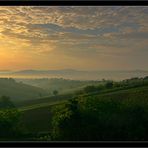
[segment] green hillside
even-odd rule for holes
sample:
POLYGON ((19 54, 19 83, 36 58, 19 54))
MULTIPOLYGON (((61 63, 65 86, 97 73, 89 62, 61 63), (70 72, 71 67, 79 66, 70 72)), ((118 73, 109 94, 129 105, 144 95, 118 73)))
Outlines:
POLYGON ((101 82, 99 81, 86 81, 74 80, 59 78, 50 78, 52 79, 47 78, 44 78, 40 79, 16 79, 17 82, 22 82, 26 84, 42 88, 46 90, 47 90, 51 95, 53 91, 56 90, 60 93, 58 94, 67 93, 68 93, 76 91, 83 88, 88 85, 95 85, 101 82))
POLYGON ((116 92, 108 93, 100 95, 86 96, 82 96, 77 99, 73 100, 66 104, 55 108, 52 121, 52 132, 51 134, 52 140, 73 141, 147 141, 148 139, 147 135, 148 129, 148 86, 142 87, 140 87, 127 90, 123 90, 116 92))
POLYGON ((32 86, 25 84, 16 82, 14 79, 10 78, 0 78, 0 96, 9 96, 13 102, 19 102, 25 100, 35 99, 40 97, 41 95, 44 96, 45 96, 49 94, 44 90, 38 87, 32 86))
MULTIPOLYGON (((136 101, 136 104, 142 104, 146 105, 148 102, 148 86, 144 86, 136 88, 132 88, 125 90, 121 90, 109 92, 104 93, 91 96, 90 95, 86 95, 79 97, 79 101, 83 104, 87 99, 88 104, 92 105, 93 108, 94 106, 94 111, 97 106, 97 104, 102 100, 106 101, 106 102, 110 101, 114 101, 118 102, 122 101, 124 103, 131 103, 131 105, 135 103, 136 101)), ((41 103, 42 104, 35 104, 32 108, 28 106, 28 109, 27 106, 23 108, 20 108, 20 110, 22 109, 24 115, 22 119, 25 125, 26 124, 29 131, 40 132, 42 132, 49 131, 50 127, 51 120, 52 116, 51 112, 51 108, 55 108, 56 104, 65 104, 65 102, 61 103, 63 102, 48 103, 46 102, 45 104, 41 103)))
MULTIPOLYGON (((10 99, 3 97, 1 99, 1 106, 2 106, 0 114, 2 118, 1 122, 5 122, 9 121, 9 117, 5 119, 4 113, 15 118, 15 114, 19 113, 21 115, 17 119, 18 126, 15 134, 19 137, 24 140, 38 140, 69 141, 102 141, 107 140, 111 141, 120 140, 148 140, 147 136, 148 128, 147 126, 148 122, 148 77, 143 78, 133 78, 125 80, 119 82, 109 81, 105 81, 101 84, 99 83, 95 85, 89 85, 80 90, 76 92, 63 94, 56 94, 53 96, 43 97, 39 99, 32 99, 15 103, 17 108, 15 109, 10 99), (17 111, 11 115, 11 108, 13 108, 17 111), (10 108, 10 111, 4 110, 3 109, 10 108)), ((4 129, 3 136, 6 133, 7 129, 4 129)), ((13 134, 13 128, 11 128, 10 133, 13 134)), ((9 133, 7 136, 9 137, 9 133)))

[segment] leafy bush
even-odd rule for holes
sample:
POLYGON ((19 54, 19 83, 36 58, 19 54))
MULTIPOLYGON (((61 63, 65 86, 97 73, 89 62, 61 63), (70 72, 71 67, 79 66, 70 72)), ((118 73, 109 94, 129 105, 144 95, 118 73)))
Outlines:
POLYGON ((146 93, 146 88, 138 88, 121 93, 120 92, 107 95, 99 95, 91 96, 85 97, 87 96, 81 96, 81 98, 75 99, 68 102, 68 104, 59 105, 53 110, 54 114, 52 124, 53 128, 52 135, 52 140, 69 141, 102 141, 106 140, 117 141, 122 141, 126 140, 127 141, 148 140, 147 134, 148 130, 148 101, 147 99, 148 93, 146 93))
POLYGON ((19 126, 20 112, 15 109, 4 109, 2 110, 1 108, 0 113, 0 137, 13 137, 17 135, 19 131, 19 126))

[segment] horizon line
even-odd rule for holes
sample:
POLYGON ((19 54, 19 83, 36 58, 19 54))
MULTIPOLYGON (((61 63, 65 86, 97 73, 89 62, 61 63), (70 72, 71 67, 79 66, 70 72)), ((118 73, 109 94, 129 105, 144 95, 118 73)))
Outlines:
POLYGON ((93 70, 89 69, 78 69, 64 68, 66 69, 62 68, 64 69, 17 69, 13 70, 5 69, 7 70, 3 69, 1 70, 0 68, 0 72, 11 72, 26 71, 57 71, 57 70, 59 71, 62 70, 60 71, 65 70, 69 70, 73 71, 71 70, 76 71, 148 71, 147 69, 99 69, 101 70, 97 69, 91 69, 93 70))

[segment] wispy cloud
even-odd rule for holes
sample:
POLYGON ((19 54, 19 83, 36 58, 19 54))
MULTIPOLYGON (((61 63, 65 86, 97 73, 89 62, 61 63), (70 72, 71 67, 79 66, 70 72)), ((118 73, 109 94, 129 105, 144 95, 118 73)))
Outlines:
MULTIPOLYGON (((23 53, 25 57, 31 59, 32 56, 34 59, 42 58, 44 62, 40 62, 43 64, 52 62, 49 58, 57 59, 59 65, 60 63, 60 59, 68 61, 74 64, 74 60, 80 61, 77 64, 83 63, 87 68, 87 61, 93 60, 97 62, 99 57, 104 62, 102 57, 109 56, 115 57, 128 56, 128 54, 133 55, 132 52, 136 55, 140 54, 145 53, 147 45, 148 39, 148 8, 143 6, 144 7, 112 6, 105 7, 101 6, 92 6, 83 7, 69 6, 53 7, 55 6, 37 7, 24 6, 14 7, 4 7, 0 7, 0 50, 2 54, 10 52, 14 55, 18 56, 23 53), (81 61, 85 59, 84 63, 81 61), (49 60, 51 62, 46 62, 49 60)), ((54 65, 57 63, 53 60, 54 65)), ((64 66, 64 61, 62 65, 64 66)))

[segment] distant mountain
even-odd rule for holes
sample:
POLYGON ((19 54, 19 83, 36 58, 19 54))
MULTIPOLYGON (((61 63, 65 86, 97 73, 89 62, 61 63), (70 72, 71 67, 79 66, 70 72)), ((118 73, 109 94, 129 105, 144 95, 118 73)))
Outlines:
POLYGON ((73 70, 75 69, 64 69, 62 70, 26 70, 11 72, 11 71, 7 73, 0 73, 0 76, 12 77, 31 78, 62 78, 66 79, 83 80, 97 80, 106 79, 121 80, 133 77, 143 77, 148 76, 148 71, 140 70, 136 70, 126 71, 122 70, 118 71, 98 71, 100 70, 93 71, 73 70))
POLYGON ((12 101, 19 101, 33 99, 39 98, 41 96, 46 96, 47 94, 48 93, 44 90, 38 87, 32 86, 25 84, 16 82, 14 79, 10 78, 0 78, 0 96, 8 96, 10 97, 12 101))
POLYGON ((12 73, 12 71, 10 70, 0 70, 0 73, 12 73))
POLYGON ((81 71, 70 69, 64 69, 62 70, 26 70, 13 72, 12 74, 70 74, 73 73, 71 74, 76 73, 81 73, 86 71, 81 71))

